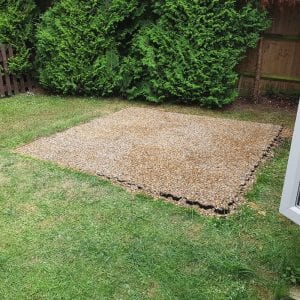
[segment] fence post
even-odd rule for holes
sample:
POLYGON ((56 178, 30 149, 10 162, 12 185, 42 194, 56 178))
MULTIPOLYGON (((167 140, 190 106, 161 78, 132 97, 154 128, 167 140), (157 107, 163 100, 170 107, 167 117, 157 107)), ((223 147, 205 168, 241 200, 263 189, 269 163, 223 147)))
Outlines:
POLYGON ((258 54, 256 67, 254 84, 253 93, 254 102, 257 103, 259 102, 260 90, 261 75, 262 67, 263 59, 262 61, 263 55, 263 45, 264 39, 265 38, 261 37, 259 43, 258 54))

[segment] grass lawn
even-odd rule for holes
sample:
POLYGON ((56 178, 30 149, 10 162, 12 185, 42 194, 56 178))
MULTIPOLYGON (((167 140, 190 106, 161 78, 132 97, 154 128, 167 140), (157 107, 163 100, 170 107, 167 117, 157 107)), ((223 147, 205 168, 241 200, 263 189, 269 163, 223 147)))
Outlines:
MULTIPOLYGON (((95 117, 105 115, 132 105, 147 105, 113 99, 109 100, 83 99, 23 95, 0 100, 0 299, 249 299, 279 299, 288 293, 288 289, 295 280, 299 280, 300 256, 300 228, 279 215, 278 210, 289 149, 288 139, 276 152, 275 158, 260 170, 257 182, 247 196, 248 204, 240 208, 238 212, 226 218, 204 217, 187 208, 180 207, 139 194, 135 195, 121 188, 99 178, 59 167, 53 164, 23 157, 12 152, 13 148, 33 140, 40 136, 51 134, 95 117)), ((294 120, 294 114, 288 110, 246 106, 239 106, 221 111, 210 111, 199 108, 164 105, 163 109, 185 113, 202 114, 280 124, 291 127, 294 120)))

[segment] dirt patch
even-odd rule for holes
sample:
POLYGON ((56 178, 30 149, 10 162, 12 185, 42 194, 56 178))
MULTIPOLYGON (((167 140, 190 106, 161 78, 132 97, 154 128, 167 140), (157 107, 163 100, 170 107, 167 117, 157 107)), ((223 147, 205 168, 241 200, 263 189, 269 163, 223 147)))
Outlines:
POLYGON ((183 204, 194 205, 202 209, 221 214, 228 213, 239 200, 242 193, 261 162, 265 158, 281 132, 281 127, 270 124, 265 124, 182 114, 166 112, 155 109, 135 108, 128 108, 104 118, 99 118, 87 123, 49 137, 42 138, 17 150, 20 153, 56 162, 62 165, 88 172, 116 181, 134 190, 141 190, 183 204))
POLYGON ((272 110, 281 109, 288 110, 292 111, 296 113, 299 101, 299 97, 297 96, 291 97, 293 96, 276 95, 265 95, 260 97, 258 100, 258 103, 254 103, 254 101, 253 97, 240 97, 234 101, 231 105, 232 106, 248 106, 248 105, 252 107, 262 107, 271 108, 272 110))
POLYGON ((22 203, 24 204, 20 204, 19 208, 22 213, 29 214, 35 214, 38 210, 37 206, 35 204, 31 203, 22 203))
POLYGON ((38 228, 42 230, 48 229, 59 225, 60 224, 64 221, 64 218, 61 216, 51 216, 47 218, 42 220, 38 223, 38 228))

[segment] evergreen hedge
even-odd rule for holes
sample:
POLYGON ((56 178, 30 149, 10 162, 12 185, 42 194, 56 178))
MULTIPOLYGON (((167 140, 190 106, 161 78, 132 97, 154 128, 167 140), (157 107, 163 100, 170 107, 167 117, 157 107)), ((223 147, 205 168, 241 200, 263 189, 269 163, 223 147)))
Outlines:
POLYGON ((182 0, 153 0, 149 1, 127 0, 95 0, 91 1, 77 0, 60 0, 44 15, 37 31, 37 59, 40 84, 53 91, 68 94, 80 94, 101 96, 112 95, 122 95, 131 99, 144 99, 149 101, 160 102, 169 99, 176 99, 208 106, 220 106, 232 102, 237 94, 235 88, 237 77, 235 68, 249 47, 254 47, 258 41, 259 35, 268 25, 267 16, 251 5, 239 5, 237 0, 190 1, 182 0))
POLYGON ((255 47, 260 33, 268 24, 266 16, 248 4, 239 9, 235 0, 221 1, 217 0, 211 1, 160 0, 155 3, 154 10, 158 17, 157 21, 144 27, 135 37, 128 60, 133 80, 130 84, 127 93, 130 98, 143 98, 150 101, 159 102, 169 98, 190 102, 197 102, 207 106, 220 106, 232 102, 236 96, 236 88, 237 75, 235 68, 249 47, 255 47))
POLYGON ((11 45, 15 52, 15 56, 9 60, 9 68, 10 72, 16 75, 32 71, 33 69, 33 57, 35 41, 35 25, 39 15, 39 11, 34 1, 32 0, 0 0, 0 43, 11 45))
POLYGON ((117 93, 122 79, 120 72, 120 67, 122 63, 122 57, 119 49, 127 36, 127 30, 129 32, 124 25, 128 19, 132 19, 138 8, 138 0, 133 0, 123 1, 117 0, 105 1, 63 0, 56 3, 53 8, 47 11, 43 17, 42 22, 37 32, 37 57, 39 78, 41 85, 54 91, 66 94, 79 94, 103 96, 117 93))

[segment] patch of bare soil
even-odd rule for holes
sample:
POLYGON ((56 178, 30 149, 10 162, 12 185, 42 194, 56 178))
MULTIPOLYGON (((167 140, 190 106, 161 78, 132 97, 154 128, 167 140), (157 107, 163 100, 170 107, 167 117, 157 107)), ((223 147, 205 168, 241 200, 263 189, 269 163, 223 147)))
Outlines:
POLYGON ((271 148, 276 142, 282 128, 276 125, 180 114, 162 111, 156 109, 134 108, 128 108, 104 118, 99 118, 85 124, 74 127, 64 132, 48 137, 42 138, 17 150, 20 153, 56 162, 61 165, 77 169, 104 177, 120 183, 134 190, 139 190, 186 205, 194 205, 206 213, 226 214, 235 207, 242 197, 244 191, 253 178, 256 169, 268 154, 271 148))
POLYGON ((253 108, 258 107, 256 108, 262 109, 263 107, 267 108, 271 108, 273 110, 282 109, 294 112, 297 112, 297 109, 299 101, 298 97, 278 96, 274 95, 272 96, 268 96, 264 95, 266 96, 262 96, 258 99, 258 103, 254 103, 254 100, 250 97, 240 97, 237 99, 230 105, 228 107, 230 110, 230 107, 235 107, 239 106, 244 107, 249 107, 253 108))

